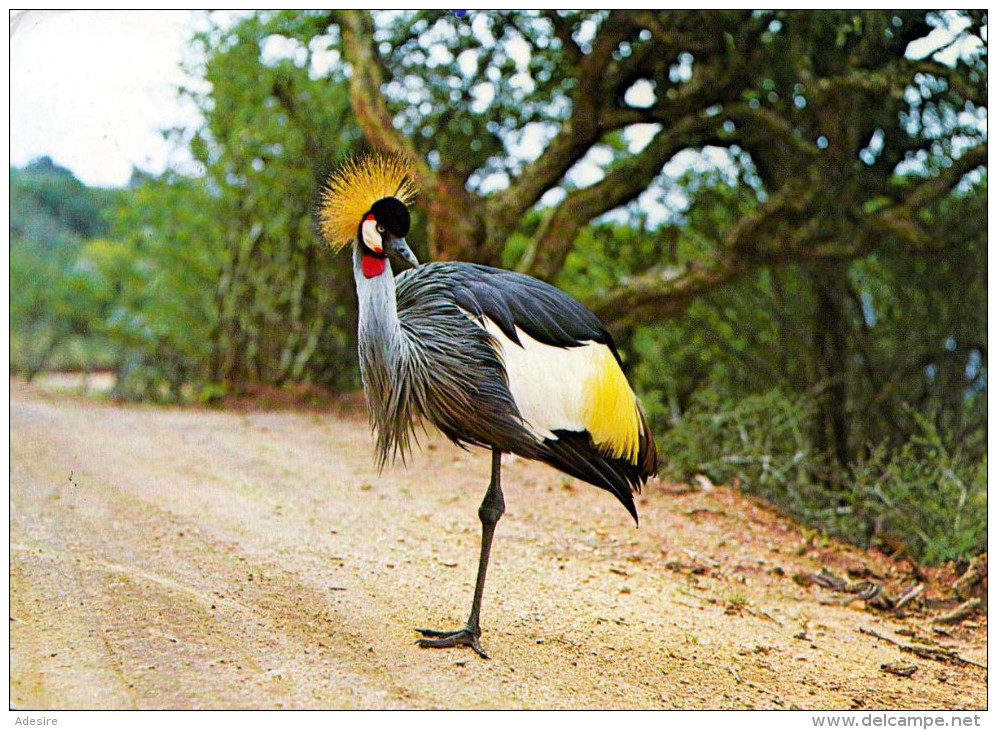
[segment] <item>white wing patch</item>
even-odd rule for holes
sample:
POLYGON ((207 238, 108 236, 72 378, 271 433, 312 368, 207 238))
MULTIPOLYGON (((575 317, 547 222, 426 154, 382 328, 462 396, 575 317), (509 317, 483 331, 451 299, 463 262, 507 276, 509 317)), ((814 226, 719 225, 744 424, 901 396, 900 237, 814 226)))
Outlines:
POLYGON ((471 320, 488 331, 500 345, 500 352, 505 364, 511 393, 529 431, 540 439, 556 439, 554 430, 586 431, 586 385, 599 376, 603 361, 601 350, 608 350, 605 345, 594 342, 571 348, 561 348, 540 343, 517 327, 516 331, 522 346, 510 340, 495 323, 486 317, 478 318, 465 311, 471 320))

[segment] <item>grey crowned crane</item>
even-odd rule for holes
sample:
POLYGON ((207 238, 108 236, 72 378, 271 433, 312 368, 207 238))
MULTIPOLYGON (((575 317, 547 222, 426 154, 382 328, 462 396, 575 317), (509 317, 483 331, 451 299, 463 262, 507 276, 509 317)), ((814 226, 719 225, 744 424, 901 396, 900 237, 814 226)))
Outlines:
POLYGON ((456 444, 481 446, 492 450, 491 479, 479 510, 482 529, 480 560, 471 611, 466 626, 454 631, 419 630, 421 647, 471 646, 481 657, 479 614, 493 533, 505 507, 501 485, 501 454, 511 453, 544 463, 612 493, 637 521, 633 495, 658 468, 655 444, 642 409, 624 375, 612 337, 595 315, 557 288, 529 276, 475 264, 447 262, 420 265, 404 239, 410 229, 409 205, 416 191, 409 165, 399 156, 374 153, 349 161, 332 175, 321 204, 320 227, 329 245, 337 250, 353 242, 354 272, 359 303, 358 344, 362 381, 376 438, 378 465, 410 450, 414 429, 425 418, 456 444), (395 276, 388 258, 392 252, 413 267, 395 276))

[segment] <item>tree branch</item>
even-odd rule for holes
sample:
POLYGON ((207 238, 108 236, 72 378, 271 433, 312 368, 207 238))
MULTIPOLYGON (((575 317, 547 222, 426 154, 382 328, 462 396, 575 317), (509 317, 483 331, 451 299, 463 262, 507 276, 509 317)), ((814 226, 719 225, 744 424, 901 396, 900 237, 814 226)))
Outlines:
POLYGON ((537 159, 525 166, 521 174, 505 189, 488 197, 486 201, 489 223, 489 246, 500 248, 523 216, 540 198, 548 190, 553 187, 576 162, 582 158, 599 139, 599 131, 592 99, 577 102, 571 116, 562 125, 559 131, 537 159))
POLYGON ((797 154, 803 155, 807 157, 816 157, 821 153, 816 144, 801 136, 797 135, 796 130, 786 117, 764 107, 754 108, 745 103, 737 103, 726 106, 723 111, 724 115, 734 121, 756 126, 761 130, 761 136, 771 142, 774 138, 797 154))
MULTIPOLYGON (((950 89, 958 94, 964 100, 972 102, 978 106, 987 106, 987 90, 985 81, 981 84, 973 83, 962 73, 958 67, 951 67, 939 62, 927 58, 920 60, 904 60, 901 67, 905 69, 911 74, 912 80, 914 75, 919 73, 932 76, 945 81, 950 89)), ((961 40, 958 36, 952 41, 961 40)))
POLYGON ((967 151, 940 174, 902 190, 899 196, 899 203, 879 211, 868 217, 868 225, 879 231, 896 236, 917 251, 925 251, 938 247, 941 242, 918 223, 918 212, 934 204, 940 199, 949 194, 965 175, 978 167, 987 165, 987 143, 982 143, 967 151))
POLYGON ((988 144, 984 142, 966 151, 941 173, 901 193, 901 207, 904 212, 911 213, 928 206, 932 204, 949 193, 966 174, 979 167, 987 165, 988 144))
POLYGON ((489 197, 486 202, 489 217, 488 239, 485 245, 488 253, 500 252, 506 240, 524 214, 578 162, 599 139, 605 130, 600 123, 601 102, 606 98, 603 87, 603 71, 619 44, 637 30, 625 13, 613 11, 603 22, 588 54, 582 55, 577 63, 575 77, 578 81, 572 100, 571 116, 563 122, 560 129, 538 158, 524 167, 520 175, 513 180, 507 188, 489 197))
POLYGON ((596 217, 634 199, 647 189, 666 163, 680 150, 698 145, 698 133, 708 125, 707 121, 693 115, 674 122, 671 128, 659 132, 641 153, 619 162, 599 183, 570 192, 539 228, 518 268, 537 277, 550 280, 560 271, 580 230, 596 217))
POLYGON ((607 326, 631 326, 656 323, 683 310, 698 296, 756 267, 793 261, 848 260, 868 254, 885 232, 901 238, 920 251, 938 247, 937 239, 917 223, 916 213, 950 192, 965 174, 987 162, 987 144, 983 143, 966 152, 943 173, 911 188, 901 204, 864 217, 864 221, 845 244, 833 226, 828 231, 826 223, 812 208, 818 192, 786 186, 775 194, 758 210, 743 217, 717 246, 718 257, 710 262, 648 273, 624 283, 607 293, 590 299, 588 304, 607 326), (781 240, 773 246, 761 244, 781 240), (780 228, 792 231, 780 235, 780 228))
POLYGON ((762 263, 764 259, 755 256, 768 224, 781 218, 788 212, 800 214, 811 197, 787 187, 773 195, 758 209, 747 214, 718 242, 716 258, 706 263, 691 263, 678 269, 672 268, 640 275, 603 295, 592 298, 588 304, 607 326, 631 326, 656 323, 683 310, 698 296, 728 281, 762 263))
POLYGON ((695 298, 734 278, 748 269, 747 265, 735 259, 720 259, 709 264, 691 264, 678 270, 672 269, 645 274, 615 288, 603 295, 591 298, 586 302, 590 308, 610 329, 657 323, 684 310, 695 298))

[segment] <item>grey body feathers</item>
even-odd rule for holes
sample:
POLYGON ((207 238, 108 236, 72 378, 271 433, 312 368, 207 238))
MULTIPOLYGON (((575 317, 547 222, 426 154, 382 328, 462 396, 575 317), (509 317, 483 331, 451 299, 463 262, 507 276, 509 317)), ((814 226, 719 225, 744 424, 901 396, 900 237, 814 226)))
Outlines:
POLYGON ((390 272, 367 280, 358 269, 357 282, 360 302, 358 340, 362 379, 376 433, 379 465, 409 452, 422 418, 428 419, 456 443, 484 446, 537 458, 537 442, 524 427, 510 391, 502 362, 491 336, 460 310, 453 292, 456 283, 452 264, 427 264, 406 272, 394 279, 390 272))
POLYGON ((359 251, 353 251, 359 303, 358 345, 362 379, 377 440, 378 465, 409 453, 423 418, 432 422, 449 438, 460 445, 479 445, 541 461, 613 493, 637 520, 632 495, 657 468, 657 456, 648 430, 642 440, 639 464, 606 457, 592 442, 588 432, 556 432, 557 438, 540 440, 525 427, 510 390, 498 343, 470 317, 489 317, 512 342, 518 342, 517 328, 542 343, 567 348, 593 341, 606 344, 618 359, 613 339, 594 315, 565 293, 541 281, 515 273, 472 264, 439 262, 422 265, 394 277, 390 269, 370 279, 363 276, 359 251))

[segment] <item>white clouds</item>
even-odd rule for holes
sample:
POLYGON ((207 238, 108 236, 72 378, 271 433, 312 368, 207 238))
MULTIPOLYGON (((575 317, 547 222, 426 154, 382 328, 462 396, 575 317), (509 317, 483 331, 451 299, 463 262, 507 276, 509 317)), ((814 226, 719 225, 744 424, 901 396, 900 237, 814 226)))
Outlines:
POLYGON ((189 80, 180 68, 186 34, 191 22, 191 13, 176 11, 30 11, 13 25, 10 42, 11 164, 22 165, 37 156, 48 155, 77 174, 86 184, 121 185, 127 182, 133 165, 155 171, 162 170, 173 151, 158 130, 196 120, 196 111, 178 102, 176 88, 189 80))

